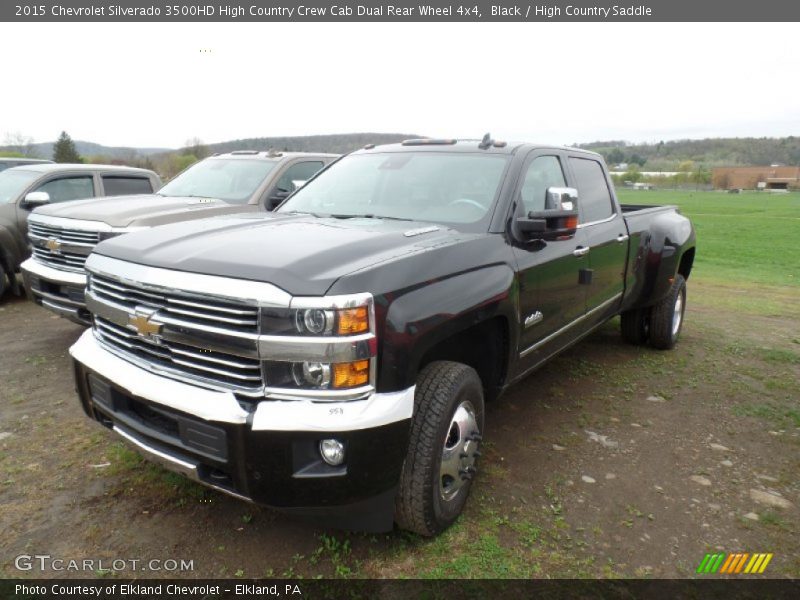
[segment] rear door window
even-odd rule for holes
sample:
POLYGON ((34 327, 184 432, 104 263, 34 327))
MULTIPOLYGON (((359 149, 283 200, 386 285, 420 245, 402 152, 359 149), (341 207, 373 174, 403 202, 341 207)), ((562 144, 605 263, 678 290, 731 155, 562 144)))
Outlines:
POLYGON ((111 196, 145 194, 152 194, 153 188, 150 179, 147 178, 137 177, 103 176, 104 196, 111 196))
POLYGON ((602 166, 597 160, 570 157, 570 164, 575 176, 578 193, 578 203, 581 223, 590 223, 602 220, 612 216, 614 212, 614 207, 609 189, 602 166))

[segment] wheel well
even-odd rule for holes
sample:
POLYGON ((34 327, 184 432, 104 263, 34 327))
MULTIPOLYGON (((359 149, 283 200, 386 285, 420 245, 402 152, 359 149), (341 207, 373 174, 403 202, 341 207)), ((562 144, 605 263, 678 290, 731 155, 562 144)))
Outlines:
POLYGON ((682 255, 678 269, 678 273, 682 275, 687 281, 692 270, 695 254, 695 247, 689 249, 682 255))
POLYGON ((439 360, 447 360, 465 364, 475 369, 483 384, 485 400, 489 401, 495 398, 499 393, 505 380, 507 369, 509 335, 507 319, 500 317, 496 317, 477 324, 446 339, 439 342, 425 353, 418 366, 418 372, 431 362, 439 360))

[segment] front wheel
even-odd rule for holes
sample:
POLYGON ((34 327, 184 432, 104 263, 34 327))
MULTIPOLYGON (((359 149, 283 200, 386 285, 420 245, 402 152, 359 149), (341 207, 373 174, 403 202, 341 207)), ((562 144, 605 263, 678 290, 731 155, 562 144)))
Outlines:
POLYGON ((674 279, 672 287, 666 297, 652 307, 650 322, 650 342, 653 347, 659 349, 670 349, 674 347, 678 339, 683 323, 686 304, 686 283, 684 277, 678 273, 674 279))
POLYGON ((475 475, 484 418, 483 390, 480 379, 474 369, 463 364, 446 361, 438 361, 427 365, 420 374, 417 384, 408 453, 404 465, 397 498, 395 520, 401 528, 426 536, 436 535, 452 524, 463 510, 475 475))

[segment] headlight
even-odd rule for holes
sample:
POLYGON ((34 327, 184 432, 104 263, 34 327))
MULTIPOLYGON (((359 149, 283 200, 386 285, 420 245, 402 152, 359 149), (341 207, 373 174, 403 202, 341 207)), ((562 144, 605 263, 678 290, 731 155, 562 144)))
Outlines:
POLYGON ((295 316, 295 327, 299 333, 306 333, 316 335, 328 334, 332 331, 335 319, 335 314, 333 310, 310 309, 296 311, 295 316))
POLYGON ((296 332, 305 335, 351 335, 370 331, 369 314, 367 306, 349 309, 328 310, 322 309, 296 309, 292 318, 296 332))
POLYGON ((296 362, 289 362, 269 361, 265 362, 266 378, 270 387, 291 389, 320 390, 342 390, 356 388, 368 385, 370 381, 370 359, 344 363, 296 362))

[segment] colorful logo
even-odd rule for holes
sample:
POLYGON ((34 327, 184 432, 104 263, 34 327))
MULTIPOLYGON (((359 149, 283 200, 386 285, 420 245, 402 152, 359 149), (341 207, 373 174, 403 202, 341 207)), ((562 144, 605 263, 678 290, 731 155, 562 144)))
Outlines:
POLYGON ((706 554, 697 569, 696 573, 707 574, 759 574, 764 572, 767 566, 773 557, 773 553, 734 553, 730 554, 722 553, 715 553, 713 554, 706 554))

